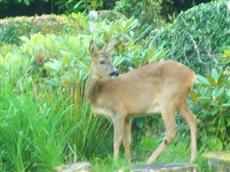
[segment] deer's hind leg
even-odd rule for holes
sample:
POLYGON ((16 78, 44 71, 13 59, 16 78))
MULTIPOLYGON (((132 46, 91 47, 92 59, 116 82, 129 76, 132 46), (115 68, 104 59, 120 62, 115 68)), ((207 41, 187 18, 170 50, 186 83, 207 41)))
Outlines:
POLYGON ((161 106, 161 114, 165 127, 166 131, 166 135, 164 139, 158 147, 152 154, 148 160, 147 159, 147 163, 153 163, 158 157, 166 148, 172 141, 176 134, 176 122, 175 117, 176 109, 172 106, 161 106))
POLYGON ((197 150, 197 143, 196 139, 197 127, 196 119, 192 112, 190 111, 186 102, 186 100, 183 105, 180 108, 180 112, 181 116, 185 119, 186 123, 188 124, 190 128, 191 138, 191 162, 196 158, 197 150))

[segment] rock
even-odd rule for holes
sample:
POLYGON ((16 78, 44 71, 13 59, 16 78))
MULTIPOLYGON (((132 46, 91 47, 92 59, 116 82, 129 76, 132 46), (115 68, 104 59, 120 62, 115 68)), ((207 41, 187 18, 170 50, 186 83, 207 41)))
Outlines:
POLYGON ((223 172, 230 172, 230 152, 212 152, 204 154, 204 156, 208 161, 209 165, 214 171, 223 172))
POLYGON ((153 164, 141 164, 133 165, 131 171, 134 172, 198 172, 198 166, 193 164, 188 164, 176 163, 172 163, 170 164, 163 164, 159 165, 153 164))
POLYGON ((90 163, 86 162, 80 162, 72 164, 57 166, 59 167, 55 168, 55 172, 92 172, 92 165, 90 163))

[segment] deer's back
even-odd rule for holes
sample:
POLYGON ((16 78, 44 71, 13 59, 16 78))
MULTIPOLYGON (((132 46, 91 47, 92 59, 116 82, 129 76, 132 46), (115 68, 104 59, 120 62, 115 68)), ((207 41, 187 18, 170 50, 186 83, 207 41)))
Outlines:
POLYGON ((181 99, 186 99, 189 89, 193 86, 195 73, 187 67, 179 63, 170 60, 167 61, 145 65, 137 69, 121 75, 118 77, 113 79, 109 79, 101 82, 101 92, 97 94, 98 96, 98 103, 106 106, 107 104, 110 108, 115 108, 124 109, 128 112, 133 114, 137 113, 143 113, 149 110, 150 111, 158 107, 159 103, 163 100, 170 100, 175 101, 175 103, 181 99))

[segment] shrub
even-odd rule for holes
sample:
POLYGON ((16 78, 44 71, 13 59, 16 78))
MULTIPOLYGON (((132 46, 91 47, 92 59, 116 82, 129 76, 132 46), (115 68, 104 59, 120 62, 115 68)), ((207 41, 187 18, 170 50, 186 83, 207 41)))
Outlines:
POLYGON ((82 31, 84 27, 83 26, 84 22, 77 19, 79 19, 77 15, 76 13, 76 15, 66 16, 46 15, 31 17, 22 17, 8 18, 0 20, 0 45, 5 43, 18 44, 20 43, 20 36, 28 36, 32 34, 40 32, 40 33, 45 34, 50 33, 59 34, 68 33, 75 34, 80 31, 82 31))
POLYGON ((205 4, 202 4, 194 7, 180 14, 175 20, 172 24, 170 24, 162 30, 153 32, 150 36, 151 41, 155 47, 162 47, 167 53, 168 58, 174 59, 182 62, 189 66, 199 73, 205 73, 209 72, 214 65, 218 63, 218 53, 222 53, 223 49, 230 45, 230 37, 229 28, 230 22, 229 9, 226 1, 216 1, 205 4))
POLYGON ((137 18, 140 22, 143 25, 147 24, 155 26, 154 27, 154 28, 162 26, 164 23, 164 21, 160 13, 161 11, 161 5, 160 1, 150 0, 141 0, 143 1, 135 0, 121 0, 116 2, 115 10, 120 12, 124 14, 128 17, 132 17, 133 16, 137 18))
POLYGON ((162 4, 162 8, 161 12, 163 16, 169 19, 171 18, 171 16, 176 14, 177 16, 181 11, 185 11, 192 7, 201 3, 205 3, 210 1, 212 0, 188 0, 184 1, 178 0, 162 0, 161 6, 162 4))
POLYGON ((222 150, 227 148, 230 144, 230 75, 229 71, 219 71, 213 68, 211 74, 206 77, 199 75, 197 77, 196 89, 192 94, 192 99, 194 103, 193 110, 195 114, 197 114, 198 119, 199 123, 199 131, 198 129, 199 137, 199 141, 201 142, 202 148, 200 149, 215 150, 222 150))

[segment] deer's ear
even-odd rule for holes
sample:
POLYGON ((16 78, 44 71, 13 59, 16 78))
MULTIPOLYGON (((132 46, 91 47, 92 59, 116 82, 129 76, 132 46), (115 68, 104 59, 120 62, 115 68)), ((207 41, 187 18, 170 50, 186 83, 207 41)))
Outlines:
POLYGON ((106 52, 107 53, 108 53, 113 49, 116 44, 116 39, 112 39, 114 40, 111 40, 108 44, 103 47, 102 51, 106 52))
POLYGON ((97 54, 98 51, 98 48, 94 42, 95 41, 91 40, 89 46, 89 51, 91 58, 93 58, 97 57, 98 52, 97 54))

